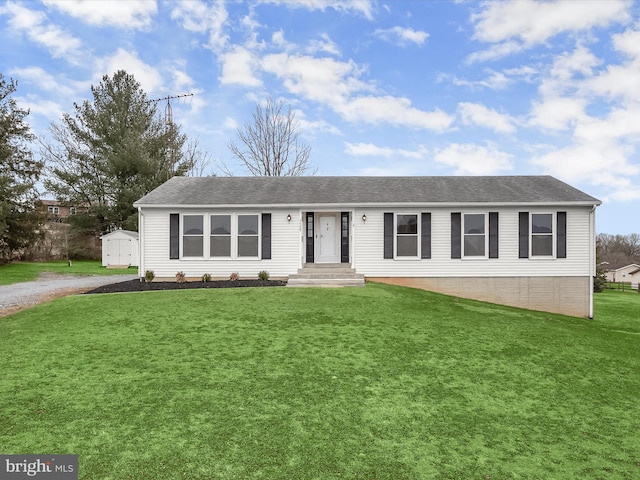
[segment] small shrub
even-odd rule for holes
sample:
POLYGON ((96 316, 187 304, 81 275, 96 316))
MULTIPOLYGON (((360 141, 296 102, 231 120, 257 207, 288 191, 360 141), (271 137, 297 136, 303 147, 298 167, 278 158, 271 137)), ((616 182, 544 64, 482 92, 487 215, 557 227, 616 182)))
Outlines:
POLYGON ((265 281, 269 279, 269 275, 268 271, 264 270, 258 273, 258 278, 261 280, 265 281))
POLYGON ((153 271, 151 270, 147 270, 145 273, 144 280, 145 278, 145 282, 149 283, 153 281, 155 277, 155 275, 153 271))
POLYGON ((178 283, 183 283, 187 280, 185 278, 185 273, 182 271, 178 271, 175 276, 177 284, 178 283))
POLYGON ((206 283, 211 281, 211 275, 208 273, 204 273, 201 278, 202 282, 206 283))
POLYGON ((238 281, 239 279, 240 278, 238 273, 236 272, 232 272, 229 278, 230 281, 238 281))

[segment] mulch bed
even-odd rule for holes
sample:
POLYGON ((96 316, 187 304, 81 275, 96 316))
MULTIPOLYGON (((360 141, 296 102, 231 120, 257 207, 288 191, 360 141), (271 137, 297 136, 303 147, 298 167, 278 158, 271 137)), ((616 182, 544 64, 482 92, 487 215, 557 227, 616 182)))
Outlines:
POLYGON ((136 279, 129 281, 121 282, 102 286, 86 292, 84 294, 92 294, 130 292, 165 290, 177 290, 192 289, 215 288, 257 287, 267 287, 286 286, 287 281, 269 280, 240 280, 232 281, 228 280, 204 282, 186 282, 182 283, 172 282, 154 282, 148 283, 136 279))

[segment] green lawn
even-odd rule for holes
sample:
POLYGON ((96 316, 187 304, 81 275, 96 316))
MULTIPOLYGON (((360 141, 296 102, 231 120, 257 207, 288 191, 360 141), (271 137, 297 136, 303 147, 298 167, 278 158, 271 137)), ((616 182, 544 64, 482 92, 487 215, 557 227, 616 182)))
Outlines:
POLYGON ((72 261, 72 266, 68 266, 67 260, 61 261, 39 262, 18 262, 0 266, 0 285, 6 285, 16 283, 36 280, 40 273, 48 272, 64 274, 95 275, 107 275, 116 274, 137 273, 137 267, 131 267, 128 269, 108 269, 102 266, 100 261, 82 260, 76 260, 72 261))
POLYGON ((585 320, 492 305, 400 287, 370 284, 363 288, 327 289, 288 289, 284 288, 199 290, 68 297, 0 319, 0 453, 78 453, 81 479, 377 479, 640 479, 640 296, 607 292, 596 296, 596 320, 585 320))

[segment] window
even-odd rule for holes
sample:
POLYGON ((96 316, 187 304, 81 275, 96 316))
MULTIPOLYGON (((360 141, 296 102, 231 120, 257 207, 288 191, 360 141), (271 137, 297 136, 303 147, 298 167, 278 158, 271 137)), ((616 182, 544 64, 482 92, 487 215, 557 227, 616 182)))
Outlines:
POLYGON ((203 257, 203 215, 183 215, 183 257, 203 257))
POLYGON ((58 215, 59 213, 59 207, 57 206, 48 206, 48 212, 51 214, 58 215))
POLYGON ((77 211, 76 207, 75 206, 71 206, 69 207, 70 215, 76 215, 77 211))
POLYGON ((210 255, 212 257, 231 257, 231 215, 211 215, 210 222, 211 220, 210 255))
POLYGON ((258 215, 237 215, 238 234, 237 255, 239 257, 258 257, 259 233, 259 224, 258 215))
POLYGON ((397 247, 396 252, 397 257, 418 257, 418 218, 417 214, 398 214, 396 217, 396 243, 397 247))
POLYGON ((463 257, 486 257, 486 240, 487 238, 486 233, 485 214, 463 214, 463 257))
POLYGON ((548 213, 542 214, 535 214, 531 213, 531 256, 553 256, 553 214, 548 213))

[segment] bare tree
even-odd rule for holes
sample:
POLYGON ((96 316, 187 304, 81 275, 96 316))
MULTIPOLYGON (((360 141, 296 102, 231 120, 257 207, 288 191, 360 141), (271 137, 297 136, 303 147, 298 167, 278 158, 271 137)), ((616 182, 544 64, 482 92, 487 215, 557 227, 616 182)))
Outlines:
POLYGON ((212 161, 209 153, 201 150, 199 142, 197 139, 190 139, 185 146, 183 155, 187 162, 191 167, 184 175, 194 177, 211 176, 215 176, 213 169, 212 161))
POLYGON ((300 139, 302 132, 293 112, 289 106, 285 107, 284 103, 270 98, 265 102, 258 104, 252 118, 244 127, 236 129, 240 143, 230 142, 228 146, 233 155, 244 164, 252 176, 300 176, 308 173, 313 174, 317 173, 310 161, 311 147, 300 139))

